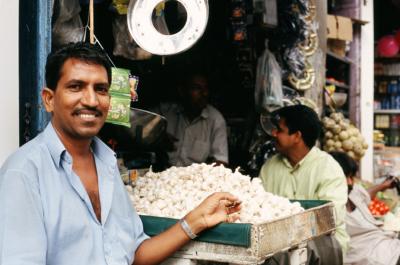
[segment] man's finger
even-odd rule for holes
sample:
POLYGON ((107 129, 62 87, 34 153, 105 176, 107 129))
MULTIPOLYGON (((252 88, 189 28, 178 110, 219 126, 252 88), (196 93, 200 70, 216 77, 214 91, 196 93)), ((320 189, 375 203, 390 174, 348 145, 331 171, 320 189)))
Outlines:
POLYGON ((237 199, 238 200, 232 200, 232 201, 230 200, 225 199, 221 200, 221 201, 225 207, 229 208, 233 208, 239 205, 241 205, 242 202, 241 201, 237 199))
POLYGON ((234 222, 240 218, 240 214, 238 213, 234 213, 230 214, 227 214, 226 217, 225 222, 234 222))
MULTIPOLYGON (((215 198, 221 201, 224 201, 225 204, 225 201, 228 205, 229 203, 231 204, 236 201, 239 202, 241 201, 237 198, 237 197, 230 193, 226 192, 218 192, 216 193, 215 193, 211 196, 215 196, 215 198)), ((226 206, 228 206, 227 204, 226 206)))
POLYGON ((236 213, 237 212, 241 210, 241 204, 238 204, 232 207, 227 207, 226 209, 228 214, 236 213))

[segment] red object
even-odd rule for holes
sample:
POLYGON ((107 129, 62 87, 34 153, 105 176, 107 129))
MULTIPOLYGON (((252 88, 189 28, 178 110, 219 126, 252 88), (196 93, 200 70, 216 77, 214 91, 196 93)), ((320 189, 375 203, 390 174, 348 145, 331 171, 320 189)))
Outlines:
POLYGON ((372 215, 376 216, 380 216, 384 215, 390 210, 388 206, 383 202, 379 200, 376 198, 374 198, 371 202, 368 207, 372 215))
POLYGON ((398 30, 397 30, 395 35, 395 39, 398 45, 400 46, 400 29, 398 30))
POLYGON ((379 39, 377 48, 378 50, 379 55, 383 57, 392 57, 396 55, 399 51, 400 47, 399 48, 399 44, 396 40, 395 36, 393 35, 388 35, 379 39))

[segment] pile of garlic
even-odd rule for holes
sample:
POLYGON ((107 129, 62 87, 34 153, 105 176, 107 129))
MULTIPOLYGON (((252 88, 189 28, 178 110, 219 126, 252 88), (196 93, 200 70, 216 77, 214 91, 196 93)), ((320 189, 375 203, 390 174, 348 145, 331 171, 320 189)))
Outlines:
POLYGON ((265 191, 259 178, 254 178, 251 182, 249 176, 242 175, 238 170, 233 172, 229 169, 222 166, 217 166, 202 164, 194 164, 187 167, 172 167, 160 173, 155 173, 150 171, 142 177, 137 178, 134 188, 127 187, 131 199, 138 213, 148 215, 176 218, 179 219, 202 202, 208 196, 214 192, 221 191, 230 192, 239 198, 242 202, 242 208, 238 222, 255 224, 266 222, 298 213, 304 210, 298 202, 291 203, 288 199, 274 195, 265 191))
POLYGON ((324 133, 323 149, 328 152, 334 151, 338 151, 345 152, 354 159, 359 160, 365 155, 365 151, 368 147, 368 145, 358 129, 353 125, 352 125, 348 119, 345 119, 342 113, 333 113, 328 117, 324 117, 322 121, 324 129, 324 133))

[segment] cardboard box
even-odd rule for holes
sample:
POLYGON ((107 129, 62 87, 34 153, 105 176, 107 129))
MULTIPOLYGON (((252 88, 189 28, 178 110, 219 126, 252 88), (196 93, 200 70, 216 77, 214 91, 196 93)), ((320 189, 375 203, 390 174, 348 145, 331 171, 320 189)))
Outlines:
POLYGON ((353 26, 352 21, 350 18, 339 16, 332 15, 328 15, 327 18, 327 38, 330 39, 336 39, 346 41, 352 41, 353 33, 353 26))
POLYGON ((346 41, 338 39, 328 39, 327 44, 327 46, 328 50, 341 57, 345 57, 346 55, 346 41))

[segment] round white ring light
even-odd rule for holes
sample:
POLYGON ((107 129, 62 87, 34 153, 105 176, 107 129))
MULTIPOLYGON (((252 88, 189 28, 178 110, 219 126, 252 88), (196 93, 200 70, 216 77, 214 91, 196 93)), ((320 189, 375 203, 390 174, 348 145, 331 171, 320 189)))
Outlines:
POLYGON ((207 0, 178 0, 186 10, 187 16, 186 23, 180 31, 172 35, 164 35, 157 31, 153 24, 152 19, 153 9, 164 0, 131 0, 128 9, 127 22, 130 33, 137 44, 145 50, 153 54, 162 55, 169 55, 179 53, 188 49, 201 37, 205 30, 208 18, 208 4, 207 0))

